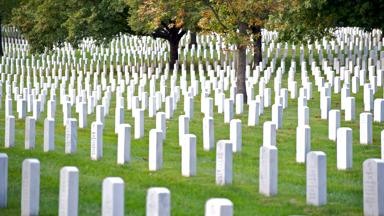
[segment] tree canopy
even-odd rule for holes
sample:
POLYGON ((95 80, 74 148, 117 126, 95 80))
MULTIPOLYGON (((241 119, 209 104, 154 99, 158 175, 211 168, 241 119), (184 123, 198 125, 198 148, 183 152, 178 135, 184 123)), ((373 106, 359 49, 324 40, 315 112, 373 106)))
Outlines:
POLYGON ((50 49, 54 46, 59 46, 67 41, 76 46, 85 37, 92 37, 100 43, 110 40, 120 32, 126 33, 131 31, 126 22, 128 15, 128 5, 122 0, 108 1, 110 0, 69 0, 65 1, 49 0, 26 0, 13 12, 12 22, 23 34, 29 42, 32 51, 43 52, 46 48, 50 49))
POLYGON ((384 31, 384 0, 372 0, 368 1, 364 0, 327 0, 326 5, 324 8, 324 13, 332 16, 335 26, 342 27, 351 26, 356 27, 360 27, 367 30, 377 29, 381 29, 381 31, 384 31))
POLYGON ((7 24, 10 22, 12 15, 12 9, 18 7, 20 0, 0 0, 0 58, 3 54, 2 41, 2 24, 7 24))
POLYGON ((332 25, 328 20, 327 14, 322 12, 326 4, 325 0, 261 0, 256 2, 252 0, 201 0, 207 6, 199 23, 204 30, 217 32, 223 35, 229 43, 237 45, 237 66, 236 70, 237 76, 237 92, 244 95, 245 100, 247 100, 245 85, 245 71, 246 59, 245 50, 247 46, 253 46, 254 52, 254 66, 257 66, 262 60, 262 38, 261 29, 265 28, 279 31, 280 38, 284 40, 314 40, 329 34, 329 30, 332 25))
POLYGON ((131 10, 131 15, 129 18, 129 24, 138 34, 151 35, 156 38, 161 38, 167 40, 170 45, 170 66, 173 67, 178 57, 178 48, 180 39, 186 34, 188 30, 193 31, 198 31, 199 27, 197 24, 200 19, 201 6, 200 2, 191 0, 176 0, 172 1, 164 0, 128 0, 131 10))

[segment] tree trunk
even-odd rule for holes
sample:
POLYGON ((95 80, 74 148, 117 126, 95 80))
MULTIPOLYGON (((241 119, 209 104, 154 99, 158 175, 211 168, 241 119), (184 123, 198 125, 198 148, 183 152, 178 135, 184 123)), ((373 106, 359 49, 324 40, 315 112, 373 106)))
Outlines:
POLYGON ((259 26, 257 26, 253 28, 252 29, 254 37, 254 68, 259 65, 260 62, 262 62, 262 44, 261 27, 259 26))
MULTIPOLYGON (((243 94, 244 101, 246 104, 247 100, 247 95, 245 82, 246 76, 245 78, 246 64, 246 47, 243 45, 239 45, 238 47, 237 60, 237 68, 236 72, 237 80, 236 85, 237 83, 237 93, 242 94, 243 94)), ((240 34, 244 35, 246 32, 246 25, 245 23, 241 23, 240 22, 239 27, 240 34)))
POLYGON ((191 38, 190 39, 189 48, 193 48, 192 47, 194 44, 196 49, 197 47, 197 42, 196 33, 195 32, 191 32, 190 34, 191 38))
POLYGON ((179 43, 180 39, 179 39, 172 37, 167 41, 169 41, 170 47, 170 69, 173 69, 174 67, 174 65, 178 59, 178 51, 179 43))
POLYGON ((0 57, 4 56, 3 55, 2 40, 2 27, 1 22, 2 20, 0 16, 0 57))

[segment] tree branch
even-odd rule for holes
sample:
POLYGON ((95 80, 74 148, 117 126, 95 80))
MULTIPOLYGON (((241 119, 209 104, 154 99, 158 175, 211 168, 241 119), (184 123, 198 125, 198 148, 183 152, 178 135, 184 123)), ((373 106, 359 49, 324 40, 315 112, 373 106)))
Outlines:
POLYGON ((169 33, 165 33, 163 28, 160 28, 156 29, 156 30, 152 32, 152 37, 156 38, 160 38, 168 40, 170 36, 169 33))
POLYGON ((181 29, 181 30, 178 34, 179 39, 180 39, 188 32, 183 29, 181 29))
POLYGON ((231 2, 231 0, 229 0, 227 1, 229 8, 231 8, 233 14, 235 15, 237 22, 238 23, 240 24, 241 20, 240 22, 240 15, 237 13, 236 12, 231 2))
POLYGON ((228 27, 224 25, 217 12, 209 2, 209 0, 205 0, 204 2, 210 9, 213 13, 215 17, 218 22, 222 27, 224 30, 228 30, 228 27))

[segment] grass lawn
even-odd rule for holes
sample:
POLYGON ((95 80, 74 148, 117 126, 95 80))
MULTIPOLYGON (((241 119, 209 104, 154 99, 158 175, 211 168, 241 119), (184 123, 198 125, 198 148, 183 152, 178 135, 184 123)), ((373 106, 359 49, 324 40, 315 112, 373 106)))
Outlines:
MULTIPOLYGON (((156 172, 148 172, 148 160, 149 130, 155 127, 155 118, 148 118, 148 111, 145 111, 145 135, 143 139, 131 141, 131 162, 126 165, 117 165, 117 137, 114 133, 115 94, 113 94, 109 114, 106 118, 103 133, 103 159, 94 162, 90 158, 90 125, 95 119, 95 114, 88 116, 86 129, 78 129, 78 151, 72 155, 64 155, 65 131, 62 120, 62 108, 59 102, 59 91, 57 91, 57 99, 55 133, 55 152, 43 153, 43 131, 46 109, 36 124, 36 148, 32 150, 24 150, 24 120, 16 120, 16 147, 7 150, 2 143, 0 147, 0 152, 7 153, 9 158, 8 208, 0 209, 0 215, 20 215, 21 183, 21 173, 22 161, 27 158, 37 158, 41 161, 40 215, 58 215, 59 177, 60 169, 64 166, 76 166, 80 169, 79 190, 79 215, 100 215, 101 210, 102 184, 103 179, 110 176, 119 176, 125 181, 125 215, 145 215, 146 192, 149 187, 160 186, 168 188, 171 192, 172 215, 203 215, 205 202, 210 198, 217 197, 228 198, 234 203, 234 215, 362 215, 363 209, 362 176, 362 164, 367 158, 380 158, 380 133, 382 125, 373 123, 373 145, 360 145, 359 140, 359 115, 363 110, 363 87, 356 96, 356 121, 344 122, 344 111, 341 116, 341 126, 353 128, 353 169, 339 172, 336 168, 336 144, 328 139, 328 121, 320 119, 319 93, 313 81, 313 99, 307 102, 310 109, 311 149, 325 152, 327 156, 327 205, 320 207, 306 206, 306 176, 305 165, 295 163, 297 115, 297 100, 289 100, 288 108, 283 111, 283 128, 277 131, 278 165, 278 194, 273 197, 265 197, 258 193, 259 165, 259 149, 262 144, 262 127, 264 122, 271 120, 271 107, 265 109, 264 115, 260 117, 259 125, 255 127, 247 127, 248 108, 245 106, 243 115, 234 116, 242 120, 243 147, 241 152, 233 155, 233 184, 228 186, 215 186, 215 151, 203 152, 202 121, 203 115, 200 111, 200 94, 194 98, 194 116, 190 123, 190 133, 197 135, 197 177, 181 177, 181 149, 178 144, 178 116, 184 113, 182 96, 172 119, 167 121, 167 132, 163 150, 163 168, 156 172)), ((223 124, 223 114, 218 114, 215 106, 214 123, 215 141, 229 138, 229 124, 223 124)), ((4 105, 0 112, 0 138, 4 141, 4 105)), ((332 94, 332 109, 340 109, 340 94, 332 94)), ((131 111, 125 110, 125 122, 131 124, 133 138, 134 122, 131 111)), ((383 97, 383 88, 378 88, 374 98, 383 97)), ((287 74, 285 72, 282 87, 287 87, 287 74)), ((13 112, 17 119, 16 103, 13 103, 13 112)), ((73 106, 72 116, 78 117, 73 106)), ((296 78, 299 84, 300 73, 296 73, 296 78)), ((273 79, 268 86, 272 88, 273 79)), ((288 70, 290 61, 286 61, 288 70)), ((4 104, 4 96, 0 103, 4 104)), ((5 92, 5 83, 2 90, 5 92)), ((299 65, 297 71, 301 71, 299 65)))

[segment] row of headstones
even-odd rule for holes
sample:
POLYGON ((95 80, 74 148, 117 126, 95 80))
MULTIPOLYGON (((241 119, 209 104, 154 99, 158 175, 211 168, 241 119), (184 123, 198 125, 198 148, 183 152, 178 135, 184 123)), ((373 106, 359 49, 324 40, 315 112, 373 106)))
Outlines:
MULTIPOLYGON (((377 77, 379 80, 379 74, 381 73, 378 73, 378 77, 377 77)), ((361 83, 363 79, 361 79, 360 81, 360 85, 361 83)), ((343 78, 343 73, 340 75, 342 75, 341 78, 343 78)), ((380 82, 379 85, 380 87, 380 82)), ((354 81, 353 83, 355 83, 354 81)), ((351 68, 351 70, 352 70, 352 69, 351 68)), ((272 71, 273 71, 273 70, 272 69, 272 71)), ((321 78, 321 77, 320 76, 320 78, 321 78)), ((356 78, 356 77, 355 76, 355 78, 356 78)), ((357 76, 357 78, 358 78, 358 77, 357 76)), ((268 80, 268 79, 267 78, 267 80, 268 80)), ((292 81, 292 80, 291 79, 291 81, 292 81)), ((102 83, 103 83, 103 82, 102 81, 102 83)), ((373 87, 374 89, 374 86, 373 87)), ((354 89, 354 88, 353 87, 353 89, 354 89)))
MULTIPOLYGON (((39 214, 40 192, 40 161, 37 159, 24 159, 22 166, 21 204, 21 215, 30 216, 39 214)), ((79 192, 79 171, 77 167, 67 166, 60 170, 59 206, 58 213, 59 216, 74 216, 78 215, 79 192)), ((108 177, 103 180, 102 189, 102 202, 101 215, 106 216, 123 216, 125 211, 124 196, 124 182, 122 178, 118 177, 108 177)), ((169 189, 162 187, 152 187, 147 190, 146 205, 146 216, 167 216, 171 215, 171 195, 169 189)), ((205 207, 205 216, 233 216, 233 205, 230 200, 223 198, 212 198, 207 201, 205 207)), ((7 208, 8 188, 8 155, 1 153, 0 156, 0 208, 7 208)))
MULTIPOLYGON (((384 214, 384 203, 382 202, 384 198, 384 161, 380 159, 367 159, 363 164, 363 181, 364 215, 380 215, 384 214)), ((318 206, 327 204, 327 178, 326 157, 325 153, 318 151, 311 151, 306 156, 307 163, 306 168, 306 196, 307 204, 318 206)), ((39 211, 40 185, 40 162, 36 159, 25 159, 22 166, 21 215, 37 215, 39 211)), ((62 167, 60 175, 59 215, 77 215, 78 207, 78 189, 79 185, 78 181, 79 171, 76 167, 62 167)), ((277 194, 277 148, 274 146, 262 146, 260 149, 260 167, 259 192, 267 196, 272 196, 277 194)), ((118 177, 108 177, 103 182, 102 215, 124 215, 124 183, 122 179, 118 177)), ((168 189, 164 188, 150 188, 147 193, 147 215, 170 215, 170 193, 168 189)), ((225 141, 218 142, 218 151, 222 151, 216 156, 220 161, 216 166, 222 168, 217 173, 217 180, 222 184, 232 181, 231 170, 232 172, 232 143, 225 141)), ((8 156, 5 154, 0 154, 0 207, 4 209, 7 205, 8 189, 8 156)), ((206 215, 232 215, 233 209, 232 203, 226 199, 209 199, 206 204, 206 215)))
MULTIPOLYGON (((332 140, 337 140, 337 167, 340 169, 347 169, 352 168, 352 130, 348 128, 340 128, 340 112, 337 110, 330 111, 329 126, 329 138, 332 140)), ((196 136, 189 134, 189 119, 186 115, 179 116, 179 145, 182 146, 182 176, 191 176, 196 175, 196 136)), ((156 129, 151 130, 149 136, 149 170, 158 170, 162 167, 163 143, 166 132, 166 127, 165 114, 160 112, 157 114, 156 129)), ((297 162, 305 162, 306 155, 310 150, 310 128, 308 124, 308 116, 306 110, 299 119, 296 135, 296 158, 297 162)), ((118 134, 118 142, 117 163, 122 164, 130 161, 131 127, 129 124, 120 124, 118 134)), ((91 159, 96 160, 101 159, 103 146, 102 136, 103 126, 103 122, 93 122, 91 132, 91 159)), ((69 119, 67 124, 65 148, 65 153, 75 153, 77 148, 77 121, 73 119, 69 119)), ((360 138, 361 143, 366 144, 372 143, 372 113, 361 113, 360 138)), ((237 152, 241 151, 242 142, 241 121, 237 119, 232 119, 230 125, 230 141, 233 146, 232 151, 237 152)), ((214 148, 213 117, 205 117, 203 121, 203 142, 204 150, 208 151, 214 148)), ((263 146, 276 146, 276 134, 277 124, 272 121, 270 122, 265 122, 263 128, 263 146)), ((47 118, 44 135, 44 150, 49 151, 54 149, 54 123, 47 118)), ((27 116, 26 127, 25 145, 26 149, 32 149, 35 145, 35 127, 33 118, 27 116)), ((7 118, 5 143, 6 147, 12 147, 14 143, 14 119, 12 116, 7 118)), ((217 146, 217 157, 222 154, 220 148, 217 146)), ((221 164, 220 160, 217 158, 216 164, 221 164)), ((217 171, 216 178, 219 175, 220 171, 217 171)), ((220 180, 216 182, 220 185, 220 180)))
MULTIPOLYGON (((349 41, 338 40, 337 41, 338 43, 342 43, 351 44, 358 43, 358 40, 352 40, 350 43, 348 38, 347 40, 349 41)), ((376 40, 373 40, 374 46, 377 48, 373 50, 375 50, 379 51, 380 50, 380 46, 381 44, 379 42, 379 47, 377 47, 376 40)), ((329 46, 327 40, 323 40, 323 46, 327 48, 328 51, 329 47, 328 49, 329 46)), ((120 38, 126 38, 123 40, 127 41, 127 38, 132 38, 125 35, 120 38)), ((91 42, 88 46, 84 46, 88 48, 90 47, 94 47, 94 46, 91 42)), ((367 47, 371 49, 371 43, 370 43, 364 47, 367 49, 367 47)), ((116 52, 119 53, 120 50, 125 50, 123 49, 115 48, 116 52)), ((354 46, 348 46, 346 47, 350 49, 350 53, 354 46)), ((220 50, 220 48, 221 46, 216 45, 216 50, 220 50)), ((125 46, 129 44, 125 43, 121 43, 118 45, 121 45, 125 46)), ((317 41, 315 44, 315 47, 320 47, 317 41)), ((270 46, 267 50, 269 51, 269 50, 274 48, 274 46, 270 46)), ((114 52, 109 53, 108 51, 106 54, 107 55, 112 55, 114 52)), ((268 43, 269 41, 269 37, 265 37, 265 40, 266 38, 268 43)), ((277 44, 277 48, 278 50, 280 46, 279 45, 281 44, 277 44)), ((137 40, 139 38, 137 37, 131 37, 137 40)), ((101 47, 101 53, 103 53, 103 49, 101 47)), ((365 38, 366 40, 364 41, 372 41, 365 38)), ((111 43, 111 48, 112 50, 113 43, 111 43)), ((212 49, 213 48, 212 44, 211 46, 208 46, 212 49)), ((313 47, 311 46, 307 46, 311 49, 313 47)), ((115 43, 116 47, 118 44, 119 43, 115 43)), ((360 43, 360 49, 362 45, 361 44, 363 43, 360 43)), ((293 49, 295 46, 296 45, 292 45, 293 49)), ((75 53, 73 52, 66 52, 69 53, 75 53)), ((83 58, 85 58, 84 55, 83 53, 83 58)), ((267 35, 269 34, 265 35, 263 36, 269 36, 267 35)), ((331 45, 333 41, 331 41, 331 45)), ((334 44, 332 47, 334 48, 334 44)), ((185 49, 189 50, 189 49, 185 48, 185 49)), ((191 49, 193 51, 194 48, 191 49)), ((337 36, 339 35, 337 34, 336 34, 337 36)), ((155 42, 158 43, 158 41, 155 42)), ((345 47, 343 46, 342 46, 343 48, 345 47)), ((352 54, 355 55, 355 53, 352 54)), ((270 54, 266 55, 269 56, 269 55, 270 54)), ((264 48, 264 43, 263 46, 264 48)), ((286 46, 287 48, 287 43, 286 46)))
MULTIPOLYGON (((351 70, 352 70, 352 69, 351 68, 351 70)), ((343 74, 342 73, 342 75, 343 75, 343 74)), ((361 82, 361 81, 360 80, 360 82, 361 82)))
MULTIPOLYGON (((345 107, 346 113, 346 120, 354 120, 354 103, 353 97, 347 97, 348 92, 348 88, 343 88, 342 95, 342 106, 341 108, 345 107), (347 105, 344 106, 343 99, 347 101, 347 105)), ((188 96, 185 100, 184 110, 188 117, 192 118, 193 114, 193 107, 191 108, 193 104, 193 95, 196 94, 194 88, 190 88, 188 96), (188 97, 192 95, 192 99, 188 97)), ((322 118, 327 118, 327 113, 330 107, 330 101, 329 97, 323 95, 330 95, 329 86, 328 91, 324 90, 321 98, 321 108, 322 118), (329 93, 323 93, 327 91, 329 93)), ((86 113, 85 109, 87 105, 82 102, 81 104, 77 103, 76 109, 79 110, 80 114, 79 118, 80 122, 80 129, 86 125, 86 114, 89 110, 89 105, 86 113)), ((225 122, 229 122, 231 118, 233 110, 231 100, 233 99, 225 99, 224 103, 225 107, 224 112, 225 110, 225 119, 224 117, 225 122)), ((166 108, 167 118, 171 118, 172 116, 173 109, 172 105, 175 104, 172 96, 167 96, 166 101, 169 103, 166 103, 166 108)), ((301 101, 303 96, 311 99, 311 87, 307 85, 304 89, 300 89, 299 104, 306 103, 301 101)), ((375 121, 377 116, 381 119, 382 111, 382 100, 376 99, 374 108, 375 107, 374 111, 375 115, 375 121)), ((242 113, 243 98, 241 94, 236 94, 236 113, 238 114, 242 113)), ((41 99, 36 100, 38 101, 34 101, 34 116, 36 119, 39 115, 39 111, 44 110, 40 104, 42 103, 41 99), (41 108, 39 110, 39 104, 41 108)), ((281 96, 277 95, 276 99, 280 99, 279 102, 283 103, 283 108, 287 106, 287 96, 286 89, 282 89, 281 92, 281 96), (285 94, 284 91, 285 90, 285 94)), ((23 99, 18 101, 19 118, 25 116, 25 99, 23 99)), ((267 87, 264 91, 264 102, 266 106, 269 106, 271 98, 271 91, 267 87)), ((208 114, 209 113, 213 113, 211 111, 213 107, 210 103, 204 104, 206 100, 205 99, 209 102, 209 98, 206 98, 206 94, 202 94, 202 101, 201 106, 203 110, 204 106, 208 106, 207 110, 209 110, 208 114)), ((70 107, 65 109, 68 105, 69 101, 66 98, 66 103, 63 108, 64 114, 64 124, 66 123, 66 119, 70 118, 70 107)), ((223 100, 217 99, 219 96, 215 98, 215 103, 218 107, 218 112, 221 113, 223 109, 223 100)), ((136 102, 136 107, 138 103, 136 96, 132 96, 132 94, 128 94, 128 108, 130 103, 136 102)), ((117 113, 116 118, 117 119, 121 119, 119 114, 123 111, 120 106, 124 104, 123 102, 119 103, 120 99, 117 102, 119 109, 116 109, 117 113)), ((6 115, 10 114, 7 110, 11 110, 12 100, 7 99, 6 110, 6 115)), ((50 113, 54 113, 54 106, 49 107, 49 105, 52 105, 55 101, 50 100, 48 104, 48 114, 50 113), (53 109, 53 111, 49 110, 53 109)), ((262 101, 259 98, 259 105, 260 113, 262 113, 263 105, 262 101)), ((156 110, 160 108, 158 101, 161 97, 159 95, 157 100, 155 96, 156 106, 156 110)), ((153 114, 155 109, 149 109, 149 114, 151 118, 151 112, 153 114)), ((254 113, 253 106, 250 105, 250 112, 254 113)), ((116 132, 117 132, 119 122, 116 120, 116 132)), ((235 92, 234 88, 231 88, 231 96, 233 92, 235 92)), ((372 101, 372 98, 369 103, 364 103, 369 105, 372 101)), ((103 103, 108 107, 109 103, 103 103)), ((223 97, 223 93, 218 94, 223 97)), ((117 95, 120 95, 119 90, 117 95)), ((153 99, 151 104, 154 104, 153 99)), ((153 105, 148 108, 153 108, 153 105)), ((175 97, 178 98, 176 93, 175 97)), ((256 104, 257 102, 257 96, 256 98, 256 104)), ((103 110, 109 110, 108 108, 103 110)), ((370 95, 372 96, 372 92, 370 95)), ((136 112, 132 112, 133 114, 136 112)), ((370 110, 371 108, 367 109, 370 110)), ((145 107, 145 105, 142 106, 145 107)), ((292 98, 292 93, 291 96, 292 98)), ((251 101, 253 100, 248 100, 251 101)))
MULTIPOLYGON (((295 45, 292 45, 293 48, 295 48, 295 45)), ((307 46, 311 49, 312 46, 307 46)), ((375 65, 375 63, 372 64, 375 65)), ((376 49, 379 50, 381 49, 376 49)), ((346 66, 348 65, 347 63, 346 66)), ((352 67, 351 70, 353 69, 352 67)), ((302 50, 304 50, 303 48, 302 50)), ((287 48, 287 45, 286 46, 287 48)), ((278 45, 278 47, 279 47, 279 46, 278 45)), ((69 59, 70 61, 70 58, 69 59)), ((44 64, 43 63, 43 65, 44 65, 44 64)))
MULTIPOLYGON (((44 144, 46 151, 53 150, 54 120, 53 116, 55 112, 55 107, 51 100, 48 104, 48 117, 45 121, 44 126, 45 136, 45 140, 44 144)), ((205 98, 206 103, 201 104, 202 110, 205 115, 203 122, 203 128, 212 128, 212 130, 204 130, 204 137, 208 138, 203 140, 212 140, 213 128, 213 102, 211 98, 205 98)), ((11 147, 14 143, 14 137, 13 139, 15 118, 9 114, 11 109, 11 100, 7 100, 6 109, 6 132, 7 136, 5 142, 5 147, 11 147)), ((64 123, 67 122, 66 135, 66 143, 75 143, 69 146, 76 146, 77 132, 77 120, 69 117, 68 111, 64 113, 64 123)), ((183 127, 187 127, 193 115, 193 99, 189 98, 186 102, 184 108, 186 115, 179 116, 179 133, 187 133, 183 127)), ((35 128, 36 116, 26 118, 26 149, 34 147, 35 128)), ((135 139, 143 138, 144 132, 144 113, 143 109, 138 109, 132 112, 135 119, 135 139)), ((262 106, 260 106, 260 100, 251 101, 248 118, 248 125, 252 126, 258 124, 258 117, 261 113, 262 106)), ((331 116, 329 129, 329 133, 333 132, 336 125, 340 125, 340 114, 338 110, 330 111, 328 105, 326 109, 321 109, 321 117, 326 120, 328 117, 327 112, 331 116)), ((309 124, 309 109, 306 105, 306 100, 299 100, 303 97, 299 97, 298 112, 298 126, 302 123, 309 124)), ((282 113, 283 105, 276 104, 272 106, 272 120, 278 128, 282 128, 282 113)), ((376 99, 374 109, 374 121, 383 122, 383 115, 384 99, 376 99)), ((166 109, 167 113, 159 112, 156 115, 156 123, 158 129, 162 124, 162 130, 165 130, 166 119, 170 119, 173 113, 166 109)), ((233 103, 231 99, 225 99, 224 118, 224 122, 232 122, 233 114, 233 103)), ((119 109, 116 109, 115 128, 115 132, 118 133, 119 127, 124 122, 124 109, 120 107, 119 109)), ((363 128, 372 128, 372 115, 368 113, 362 113, 361 121, 366 123, 360 125, 366 132, 368 130, 363 128)), ((348 103, 344 106, 346 111, 346 121, 354 120, 354 106, 348 103)), ((104 123, 104 115, 106 114, 102 105, 98 105, 96 111, 96 122, 104 123)), ((235 113, 240 114, 242 111, 243 99, 241 94, 236 94, 236 100, 237 104, 235 113)), ((86 124, 86 115, 79 115, 80 128, 84 128, 86 124)), ((361 137, 361 140, 372 140, 372 132, 369 132, 367 138, 361 137)), ((241 129, 241 123, 237 120, 232 123, 240 126, 230 126, 235 128, 237 127, 241 129)), ((238 130, 233 129, 234 133, 241 138, 241 133, 234 132, 238 130)), ((71 153, 75 151, 76 147, 72 147, 73 151, 69 150, 65 152, 71 153)), ((208 142, 203 146, 212 146, 212 142, 208 142)), ((369 143, 372 141, 365 141, 369 143)))

